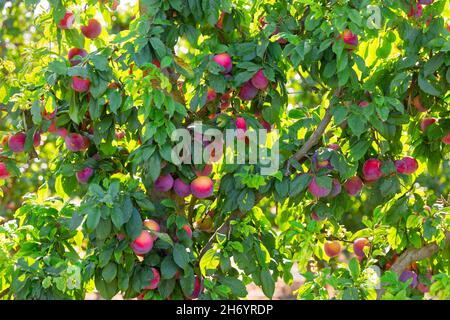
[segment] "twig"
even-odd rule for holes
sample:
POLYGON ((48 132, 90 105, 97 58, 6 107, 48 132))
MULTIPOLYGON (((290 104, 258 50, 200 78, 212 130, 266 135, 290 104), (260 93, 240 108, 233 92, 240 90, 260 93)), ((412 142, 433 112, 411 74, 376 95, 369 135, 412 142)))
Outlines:
POLYGON ((305 144, 292 156, 292 159, 294 159, 298 161, 305 157, 311 148, 318 143, 318 142, 324 133, 330 122, 332 117, 331 112, 331 103, 330 105, 327 109, 324 117, 316 129, 305 144))

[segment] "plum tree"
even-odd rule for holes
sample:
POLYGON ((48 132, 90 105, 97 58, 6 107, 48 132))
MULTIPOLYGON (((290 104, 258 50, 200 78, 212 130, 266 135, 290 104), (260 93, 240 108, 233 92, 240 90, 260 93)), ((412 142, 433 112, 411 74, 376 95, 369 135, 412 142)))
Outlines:
POLYGON ((41 13, 34 1, 8 1, 6 7, 7 17, 1 16, 0 67, 0 139, 0 257, 0 297, 15 299, 83 299, 93 288, 106 300, 120 294, 124 299, 246 299, 249 283, 259 286, 267 298, 273 298, 279 281, 292 279, 293 265, 306 281, 294 294, 300 299, 447 298, 449 225, 450 168, 448 158, 450 139, 449 107, 448 10, 445 1, 393 1, 362 1, 336 1, 331 6, 319 1, 265 1, 255 4, 250 1, 199 1, 128 1, 116 12, 118 1, 49 1, 47 10, 41 13), (240 150, 228 148, 228 138, 209 141, 210 132, 242 129, 238 138, 248 144, 242 155, 245 163, 228 161, 228 156, 241 158, 240 150), (186 132, 202 150, 184 153, 183 164, 174 160, 172 152, 179 146, 172 134, 186 132), (253 161, 251 135, 262 128, 269 132, 266 143, 258 135, 257 160, 253 161), (368 283, 374 270, 380 270, 380 291, 368 283), (418 283, 411 288, 398 282, 415 276, 418 283))
POLYGON ((85 26, 81 26, 80 28, 83 35, 87 38, 91 39, 95 39, 101 34, 102 28, 101 24, 95 19, 89 19, 88 22, 89 23, 85 26))

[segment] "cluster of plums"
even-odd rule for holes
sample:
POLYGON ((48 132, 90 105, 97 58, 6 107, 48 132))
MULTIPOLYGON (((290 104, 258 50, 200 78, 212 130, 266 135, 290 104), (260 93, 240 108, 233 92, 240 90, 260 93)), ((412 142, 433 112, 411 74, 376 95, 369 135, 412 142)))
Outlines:
MULTIPOLYGON (((246 101, 252 100, 257 94, 259 90, 264 90, 268 87, 269 81, 265 75, 263 69, 260 69, 254 74, 250 80, 245 83, 240 87, 238 95, 241 100, 246 101)), ((230 73, 232 70, 233 65, 231 56, 227 53, 215 54, 212 60, 222 67, 222 72, 226 77, 230 77, 230 73)), ((209 87, 207 95, 207 101, 213 101, 217 95, 214 89, 210 88, 209 87)), ((229 92, 224 95, 226 96, 222 95, 221 99, 224 106, 228 106, 229 92)))
POLYGON ((214 188, 214 184, 211 178, 208 177, 212 170, 212 164, 207 164, 201 172, 197 171, 196 170, 197 176, 190 184, 179 178, 174 179, 171 174, 160 175, 154 184, 154 189, 159 192, 169 192, 172 188, 176 195, 180 197, 184 198, 192 194, 195 198, 202 199, 207 198, 211 196, 213 192, 214 188))
MULTIPOLYGON (((101 34, 102 28, 101 24, 95 19, 89 19, 87 25, 80 27, 81 32, 86 38, 91 39, 95 39, 101 34)), ((72 88, 77 92, 83 93, 88 91, 90 87, 90 81, 91 80, 76 76, 72 76, 72 88)), ((69 50, 68 57, 71 65, 74 66, 81 62, 80 58, 83 58, 87 56, 87 51, 82 48, 73 48, 69 50)), ((66 12, 63 18, 59 23, 58 26, 61 29, 72 29, 75 19, 75 15, 71 12, 66 12)))
MULTIPOLYGON (((370 241, 366 238, 357 238, 353 243, 353 251, 356 256, 359 260, 361 260, 366 257, 364 250, 365 247, 370 247, 370 241)), ((332 258, 336 257, 342 252, 343 248, 339 241, 335 240, 331 241, 327 241, 324 245, 323 248, 325 253, 328 257, 332 258)))
MULTIPOLYGON (((383 177, 383 173, 381 169, 382 165, 382 160, 371 158, 364 162, 362 169, 363 179, 358 176, 354 176, 348 179, 343 185, 344 188, 350 196, 357 196, 362 189, 364 184, 363 180, 368 183, 374 182, 383 177)), ((308 190, 314 197, 319 198, 328 196, 335 197, 340 193, 342 188, 340 182, 335 178, 333 178, 331 188, 324 187, 318 184, 316 176, 312 175, 312 178, 308 186, 308 190)), ((398 174, 413 174, 418 168, 418 163, 416 159, 410 156, 406 156, 401 159, 394 162, 398 174)), ((329 159, 316 162, 316 167, 319 169, 324 168, 333 169, 329 159)), ((329 149, 337 150, 339 146, 333 144, 328 146, 329 149)))
MULTIPOLYGON (((130 246, 134 253, 139 256, 143 256, 148 253, 153 249, 154 242, 156 241, 158 237, 157 233, 161 232, 160 224, 156 221, 152 219, 147 219, 143 221, 144 228, 141 232, 139 236, 130 244, 130 246)), ((143 289, 145 290, 153 290, 157 288, 159 284, 160 278, 160 273, 157 268, 149 268, 149 272, 153 273, 153 280, 151 280, 150 284, 143 289)), ((193 299, 197 298, 203 290, 202 280, 196 276, 193 293, 187 298, 193 299)), ((182 229, 185 231, 188 238, 192 238, 192 231, 189 225, 182 225, 182 229)), ((118 234, 116 238, 120 241, 124 239, 126 235, 118 234)), ((145 291, 137 298, 142 300, 146 292, 145 291)), ((178 280, 180 275, 177 271, 176 277, 178 280)), ((178 242, 178 238, 175 235, 174 240, 178 242)))

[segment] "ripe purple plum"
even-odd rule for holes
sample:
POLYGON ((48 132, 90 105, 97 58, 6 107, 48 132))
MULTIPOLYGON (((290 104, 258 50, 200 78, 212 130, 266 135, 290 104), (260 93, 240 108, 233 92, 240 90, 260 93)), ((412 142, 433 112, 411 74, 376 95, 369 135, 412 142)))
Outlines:
POLYGON ((347 29, 345 29, 340 36, 343 40, 345 44, 351 48, 356 47, 358 44, 358 37, 355 33, 354 35, 351 30, 347 29))
POLYGON ((73 66, 78 65, 81 61, 81 59, 74 59, 74 57, 78 56, 82 58, 86 57, 88 53, 87 52, 85 49, 79 48, 71 48, 68 53, 68 59, 70 62, 71 66, 73 66))
POLYGON ((344 184, 344 188, 348 194, 352 196, 356 196, 361 190, 363 186, 363 182, 358 176, 354 176, 347 180, 344 184))
POLYGON ((411 174, 415 172, 418 168, 418 163, 416 159, 412 157, 408 156, 396 161, 394 163, 398 173, 407 174, 411 174))
POLYGON ((58 25, 59 28, 62 29, 71 29, 73 25, 75 18, 74 14, 71 12, 66 12, 64 16, 60 21, 58 25))
POLYGON ((0 179, 6 179, 10 177, 10 174, 6 167, 4 163, 0 162, 0 179))
POLYGON ((214 185, 212 180, 209 177, 205 176, 199 176, 191 182, 191 186, 190 184, 192 194, 197 198, 201 199, 206 198, 212 195, 214 189, 214 185))
POLYGON ((102 30, 101 24, 95 19, 89 19, 88 22, 87 26, 81 26, 80 28, 82 33, 86 38, 93 39, 97 38, 100 34, 102 30))
POLYGON ((208 88, 207 95, 207 100, 208 102, 213 101, 216 97, 216 91, 212 88, 208 88))
POLYGON ((69 133, 65 138, 65 143, 67 148, 71 151, 76 152, 86 150, 89 146, 89 139, 77 133, 69 133))
POLYGON ((423 118, 420 124, 421 131, 424 133, 428 126, 429 126, 437 121, 437 119, 435 118, 423 118))
POLYGON ((90 167, 87 167, 81 170, 76 173, 76 178, 78 182, 82 184, 86 184, 94 173, 94 169, 90 167))
POLYGON ((192 293, 187 297, 190 299, 196 299, 199 297, 203 290, 203 282, 201 278, 197 276, 195 276, 194 288, 192 293))
POLYGON ((246 101, 252 100, 257 94, 258 93, 258 89, 249 81, 242 86, 241 87, 238 95, 241 100, 246 101))
POLYGON ((24 151, 26 136, 26 134, 21 132, 22 133, 17 133, 11 136, 8 141, 8 145, 11 151, 12 151, 15 153, 19 153, 24 151))
POLYGON ((224 69, 223 73, 227 74, 231 72, 232 68, 232 60, 230 55, 226 53, 222 53, 214 56, 213 59, 216 63, 223 67, 224 69))
POLYGON ((90 85, 90 80, 75 76, 73 76, 72 79, 72 89, 76 91, 76 92, 83 93, 89 91, 90 85))
POLYGON ((331 190, 332 189, 329 189, 319 186, 316 180, 316 177, 313 177, 308 186, 308 189, 311 194, 315 197, 317 198, 324 197, 330 194, 331 190))
POLYGON ((166 192, 173 188, 174 183, 174 179, 173 178, 170 174, 165 174, 167 175, 162 175, 155 181, 154 186, 155 190, 159 192, 166 192))
POLYGON ((191 189, 189 184, 185 183, 182 179, 178 178, 176 179, 175 180, 173 186, 174 192, 179 196, 184 198, 185 197, 189 196, 191 193, 191 189))
POLYGON ((331 197, 336 197, 341 192, 342 188, 340 182, 336 179, 334 178, 332 182, 332 188, 330 194, 331 197))
POLYGON ((153 268, 150 269, 153 274, 153 280, 151 280, 150 285, 147 286, 143 289, 149 290, 153 290, 157 288, 160 280, 160 275, 159 271, 155 268, 151 267, 153 268))
POLYGON ((366 238, 359 238, 355 240, 353 244, 353 248, 355 255, 361 258, 365 258, 364 247, 369 247, 370 245, 370 243, 368 239, 366 238))
POLYGON ((267 78, 264 74, 263 69, 260 69, 260 70, 256 72, 254 76, 251 78, 251 82, 254 87, 261 90, 265 90, 267 87, 269 82, 267 78))
POLYGON ((152 237, 149 231, 145 230, 142 230, 141 233, 130 245, 135 254, 139 255, 143 255, 151 251, 154 242, 152 237))
POLYGON ((381 165, 381 161, 377 159, 372 158, 367 160, 364 164, 362 169, 365 181, 371 182, 375 181, 382 177, 381 165))
POLYGON ((411 288, 415 288, 417 286, 418 282, 418 278, 417 274, 413 271, 409 270, 405 270, 400 276, 399 279, 401 282, 406 282, 410 279, 412 279, 412 281, 410 285, 411 288))

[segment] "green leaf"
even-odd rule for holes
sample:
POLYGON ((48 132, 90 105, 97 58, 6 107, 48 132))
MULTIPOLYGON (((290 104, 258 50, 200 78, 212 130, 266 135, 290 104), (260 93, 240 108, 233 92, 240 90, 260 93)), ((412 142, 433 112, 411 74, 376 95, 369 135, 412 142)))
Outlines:
POLYGON ((88 230, 93 231, 94 231, 98 224, 100 220, 101 215, 101 211, 100 208, 96 207, 91 207, 93 208, 90 208, 87 215, 86 226, 88 230))
POLYGON ((194 289, 195 279, 195 275, 192 268, 190 267, 185 269, 183 276, 180 278, 179 282, 182 289, 183 293, 187 296, 191 295, 194 289))
POLYGON ((131 219, 126 223, 125 228, 127 235, 133 240, 135 240, 141 233, 143 228, 142 219, 137 209, 133 207, 132 208, 132 212, 131 219))
POLYGON ((426 93, 427 93, 434 96, 439 96, 442 94, 435 88, 434 88, 432 84, 425 79, 423 78, 421 74, 419 74, 418 81, 418 82, 420 89, 426 93))
POLYGON ((163 260, 161 264, 161 278, 164 279, 169 279, 175 277, 176 271, 177 273, 178 268, 176 264, 173 259, 173 255, 167 255, 163 260))
POLYGON ((162 279, 159 284, 158 286, 158 290, 160 294, 163 299, 167 298, 173 291, 175 287, 176 283, 175 277, 171 279, 162 279))
POLYGON ((360 266, 358 261, 356 258, 352 258, 349 263, 349 269, 353 279, 356 280, 358 279, 360 272, 360 266))
POLYGON ((335 120, 335 123, 338 125, 342 123, 347 118, 348 110, 346 107, 340 105, 333 107, 332 113, 335 120))
POLYGON ((255 196, 254 192, 250 189, 243 189, 239 195, 237 200, 239 208, 243 213, 247 212, 251 210, 255 204, 255 196))
POLYGON ((177 242, 174 246, 173 251, 173 255, 175 263, 180 267, 184 269, 189 263, 189 255, 186 250, 186 248, 182 245, 178 243, 177 242))
POLYGON ((366 132, 366 122, 365 118, 359 115, 353 114, 348 118, 348 124, 352 132, 355 136, 360 137, 362 133, 366 132))
POLYGON ((261 278, 262 288, 264 293, 267 297, 271 299, 274 293, 275 287, 275 282, 270 273, 268 269, 265 269, 261 270, 261 278))
POLYGON ((110 91, 108 95, 109 103, 109 107, 111 111, 115 114, 116 114, 122 103, 122 97, 120 91, 116 90, 112 90, 114 91, 110 91))
POLYGON ((368 149, 370 146, 370 142, 365 140, 359 140, 358 142, 351 146, 350 150, 349 159, 350 161, 355 162, 362 158, 366 153, 368 149))
POLYGON ((309 183, 311 179, 311 176, 307 174, 300 174, 295 177, 291 183, 289 193, 291 197, 295 196, 304 190, 305 190, 309 183))
POLYGON ((109 283, 110 282, 116 278, 117 272, 117 266, 115 263, 111 262, 106 265, 106 266, 102 271, 102 275, 105 281, 109 283))
POLYGON ((233 277, 223 277, 223 276, 219 278, 219 282, 228 287, 231 289, 233 295, 244 298, 248 295, 248 293, 246 289, 246 287, 242 282, 242 281, 233 277))
POLYGON ((207 274, 207 270, 214 270, 218 267, 220 262, 220 258, 215 249, 210 249, 203 255, 200 261, 199 265, 202 275, 206 276, 207 274))

